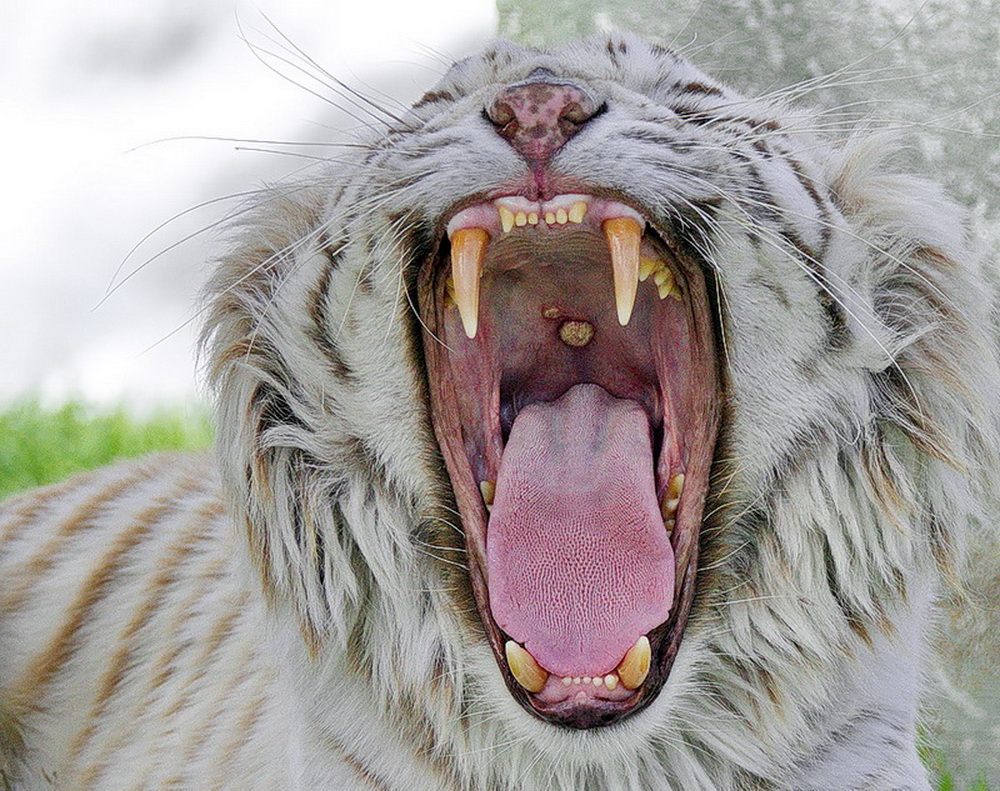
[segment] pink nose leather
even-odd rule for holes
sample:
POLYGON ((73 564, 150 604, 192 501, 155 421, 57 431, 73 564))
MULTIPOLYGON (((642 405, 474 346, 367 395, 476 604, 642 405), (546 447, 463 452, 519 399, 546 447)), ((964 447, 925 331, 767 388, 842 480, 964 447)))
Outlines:
POLYGON ((581 126, 596 113, 595 102, 582 90, 570 84, 556 84, 538 81, 512 86, 501 90, 486 112, 498 131, 527 161, 536 170, 545 166, 551 158, 581 126))

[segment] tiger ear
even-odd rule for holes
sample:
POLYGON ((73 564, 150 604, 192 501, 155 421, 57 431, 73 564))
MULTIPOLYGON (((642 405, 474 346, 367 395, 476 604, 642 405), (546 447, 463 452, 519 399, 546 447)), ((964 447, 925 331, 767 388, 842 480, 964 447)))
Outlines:
POLYGON ((242 224, 237 242, 219 264, 205 291, 206 321, 201 340, 202 355, 216 399, 217 452, 231 509, 270 603, 293 607, 308 643, 315 648, 325 637, 345 638, 352 629, 362 592, 364 569, 343 512, 345 488, 343 449, 335 417, 329 413, 324 397, 339 385, 310 354, 314 345, 296 315, 307 310, 303 301, 314 273, 314 245, 308 243, 322 226, 323 192, 316 188, 268 194, 242 224))

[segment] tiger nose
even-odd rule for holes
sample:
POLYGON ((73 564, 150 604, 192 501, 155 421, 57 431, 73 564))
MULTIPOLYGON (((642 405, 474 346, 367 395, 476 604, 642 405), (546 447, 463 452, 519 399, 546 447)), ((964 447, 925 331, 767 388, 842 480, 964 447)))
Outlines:
POLYGON ((487 109, 487 115, 499 133, 535 168, 543 167, 548 161, 597 111, 596 103, 584 90, 571 84, 537 80, 511 86, 501 90, 487 109))

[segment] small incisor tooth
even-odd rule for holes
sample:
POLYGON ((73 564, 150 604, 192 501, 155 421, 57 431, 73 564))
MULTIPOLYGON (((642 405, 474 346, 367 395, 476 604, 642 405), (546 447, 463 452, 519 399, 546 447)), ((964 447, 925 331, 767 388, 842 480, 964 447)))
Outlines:
POLYGON ((569 210, 568 215, 569 221, 576 224, 582 223, 586 215, 588 207, 586 201, 576 201, 569 210))
POLYGON ((505 206, 498 206, 498 212, 504 234, 511 231, 514 226, 515 218, 513 211, 505 206))
POLYGON ((545 213, 544 218, 547 225, 552 225, 556 223, 556 216, 554 212, 549 211, 545 213))
POLYGON ((608 242, 612 262, 617 314, 620 325, 625 327, 629 322, 634 305, 638 284, 642 227, 636 220, 630 217, 619 217, 605 220, 602 227, 608 242))
POLYGON ((515 215, 515 226, 522 227, 526 225, 528 221, 527 218, 527 214, 524 212, 517 212, 515 215))
POLYGON ((617 668, 617 674, 622 684, 626 689, 633 690, 638 688, 645 680, 649 672, 651 660, 651 648, 647 636, 642 636, 637 641, 628 651, 617 668))
POLYGON ((526 690, 533 693, 538 693, 543 689, 549 677, 549 673, 539 666, 537 662, 527 650, 513 640, 508 640, 505 645, 505 653, 508 665, 515 679, 526 690))
POLYGON ((452 275, 454 286, 454 300, 458 308, 466 335, 471 339, 476 337, 478 325, 479 292, 482 262, 489 239, 489 233, 483 228, 465 228, 455 231, 451 238, 451 253, 452 275))

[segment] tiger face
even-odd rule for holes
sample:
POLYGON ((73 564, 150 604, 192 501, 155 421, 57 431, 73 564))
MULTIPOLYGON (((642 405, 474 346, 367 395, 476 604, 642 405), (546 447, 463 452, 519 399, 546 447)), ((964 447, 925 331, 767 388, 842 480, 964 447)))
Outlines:
POLYGON ((362 198, 360 213, 373 201, 411 236, 403 278, 418 320, 434 433, 456 501, 479 622, 510 692, 530 713, 580 729, 610 723, 636 712, 658 695, 682 640, 695 588, 699 540, 723 403, 736 391, 745 409, 726 414, 726 428, 741 437, 740 476, 760 480, 783 456, 809 452, 807 438, 825 426, 834 403, 862 396, 864 375, 845 387, 840 365, 862 372, 869 360, 886 358, 871 318, 872 305, 846 306, 848 254, 864 257, 863 247, 848 229, 815 161, 795 155, 782 121, 739 98, 665 51, 613 41, 549 56, 502 46, 460 64, 414 108, 414 115, 372 153, 372 197, 362 198))

